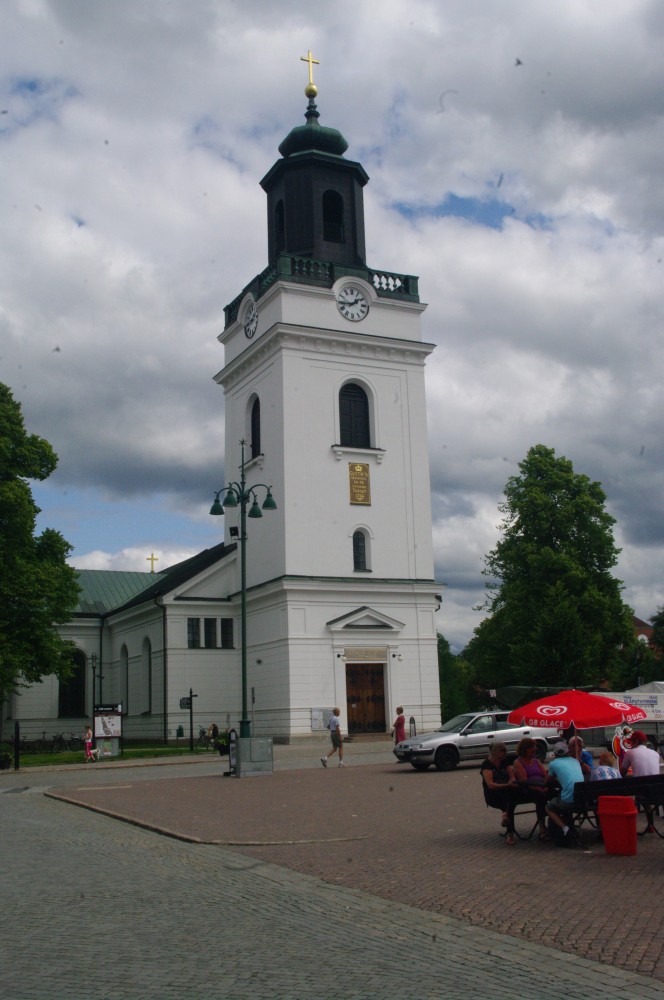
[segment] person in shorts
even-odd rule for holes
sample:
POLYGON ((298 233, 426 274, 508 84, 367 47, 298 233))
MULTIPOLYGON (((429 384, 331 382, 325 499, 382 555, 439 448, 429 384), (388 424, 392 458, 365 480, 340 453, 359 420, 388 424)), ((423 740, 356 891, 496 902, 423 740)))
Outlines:
POLYGON ((340 727, 340 708, 335 707, 328 723, 332 745, 332 749, 328 754, 320 758, 323 767, 327 767, 328 759, 338 751, 339 755, 339 767, 344 767, 343 754, 343 739, 340 727))
POLYGON ((575 843, 577 839, 572 820, 574 797, 574 783, 585 781, 581 765, 577 759, 570 755, 569 747, 566 741, 562 740, 555 744, 553 748, 554 758, 549 765, 548 772, 549 781, 556 780, 560 787, 560 794, 549 801, 546 806, 546 811, 551 821, 559 830, 561 834, 560 843, 567 845, 575 843))

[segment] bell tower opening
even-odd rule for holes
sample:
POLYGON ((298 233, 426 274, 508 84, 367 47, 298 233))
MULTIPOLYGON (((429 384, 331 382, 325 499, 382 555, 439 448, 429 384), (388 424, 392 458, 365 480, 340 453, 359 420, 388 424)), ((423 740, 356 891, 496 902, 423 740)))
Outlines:
POLYGON ((345 243, 344 228, 344 210, 343 199, 337 191, 329 190, 323 193, 323 219, 324 239, 331 242, 345 243))

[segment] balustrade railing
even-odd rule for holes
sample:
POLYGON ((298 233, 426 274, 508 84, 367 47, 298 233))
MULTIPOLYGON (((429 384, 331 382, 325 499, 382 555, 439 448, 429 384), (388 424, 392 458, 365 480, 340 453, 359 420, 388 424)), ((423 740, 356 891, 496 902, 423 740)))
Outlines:
POLYGON ((374 270, 361 267, 353 268, 307 257, 301 257, 288 254, 280 254, 276 261, 255 277, 225 309, 225 328, 236 321, 240 304, 248 292, 252 292, 256 299, 260 298, 268 288, 278 280, 282 280, 305 283, 329 288, 341 277, 348 275, 361 278, 371 283, 379 296, 409 301, 419 301, 418 280, 416 276, 374 270))

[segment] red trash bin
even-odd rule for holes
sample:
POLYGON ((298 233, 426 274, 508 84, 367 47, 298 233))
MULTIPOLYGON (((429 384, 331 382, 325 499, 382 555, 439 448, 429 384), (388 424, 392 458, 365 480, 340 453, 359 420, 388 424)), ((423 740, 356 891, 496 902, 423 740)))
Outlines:
POLYGON ((638 811, 633 796, 600 796, 598 800, 598 814, 606 853, 617 855, 635 855, 637 851, 636 819, 638 811))

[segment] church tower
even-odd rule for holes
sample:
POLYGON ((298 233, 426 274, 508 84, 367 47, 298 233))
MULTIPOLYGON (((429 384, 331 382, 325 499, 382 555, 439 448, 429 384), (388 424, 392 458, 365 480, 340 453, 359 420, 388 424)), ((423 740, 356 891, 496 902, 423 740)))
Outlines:
MULTIPOLYGON (((267 196, 268 264, 225 309, 225 328, 219 338, 225 349, 225 367, 215 378, 225 392, 225 479, 236 481, 244 447, 246 481, 269 484, 277 509, 250 523, 246 541, 248 682, 254 692, 255 732, 286 739, 310 734, 326 722, 329 708, 341 707, 343 728, 351 733, 388 732, 399 704, 422 731, 441 722, 434 613, 439 605, 434 578, 424 376, 424 364, 434 345, 422 343, 417 277, 372 268, 366 264, 363 193, 368 177, 361 165, 343 156, 349 146, 340 131, 320 124, 310 52, 305 124, 294 128, 279 146, 280 157, 260 182, 267 196)), ((237 514, 229 509, 223 521, 228 544, 237 534, 237 514)))

